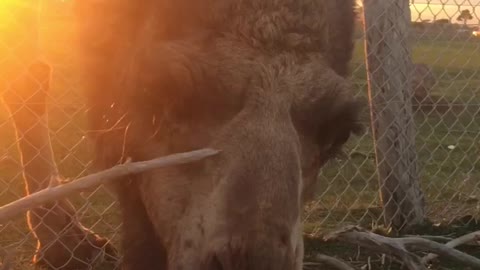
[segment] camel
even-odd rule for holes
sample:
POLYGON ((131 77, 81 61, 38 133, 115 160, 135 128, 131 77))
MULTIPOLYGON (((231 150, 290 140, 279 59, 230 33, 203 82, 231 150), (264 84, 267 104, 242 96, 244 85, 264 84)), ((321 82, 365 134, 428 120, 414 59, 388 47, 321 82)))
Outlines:
POLYGON ((95 163, 98 170, 109 168, 126 160, 139 161, 206 147, 221 151, 218 155, 190 164, 155 170, 124 178, 112 185, 117 195, 122 214, 122 269, 252 270, 257 269, 294 270, 302 269, 303 256, 302 213, 303 204, 310 199, 320 168, 340 150, 352 134, 358 134, 362 128, 358 118, 362 106, 354 96, 353 87, 347 78, 353 47, 354 4, 352 0, 203 0, 199 1, 179 0, 104 1, 78 0, 76 6, 78 41, 85 75, 90 138, 95 150, 95 163))

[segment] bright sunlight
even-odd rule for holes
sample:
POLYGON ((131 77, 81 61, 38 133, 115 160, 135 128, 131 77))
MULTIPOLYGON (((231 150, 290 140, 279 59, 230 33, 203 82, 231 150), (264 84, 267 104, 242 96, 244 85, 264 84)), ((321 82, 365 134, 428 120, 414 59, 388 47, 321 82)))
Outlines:
POLYGON ((71 61, 71 59, 66 59, 67 52, 71 50, 72 21, 70 13, 71 1, 53 0, 46 1, 38 0, 0 0, 0 60, 3 64, 1 66, 9 66, 8 70, 4 70, 5 68, 0 67, 2 75, 11 73, 23 63, 31 61, 31 59, 47 55, 48 57, 58 61, 63 60, 62 62, 71 61))

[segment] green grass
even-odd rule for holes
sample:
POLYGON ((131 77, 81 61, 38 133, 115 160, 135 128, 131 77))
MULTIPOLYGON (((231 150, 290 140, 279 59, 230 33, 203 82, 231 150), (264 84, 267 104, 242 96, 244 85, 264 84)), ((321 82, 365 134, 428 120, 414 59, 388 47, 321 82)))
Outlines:
MULTIPOLYGON (((457 110, 441 115, 436 112, 426 115, 418 112, 415 117, 418 131, 416 142, 418 151, 421 184, 426 196, 430 218, 435 221, 448 220, 467 214, 477 216, 479 204, 473 197, 480 198, 480 190, 477 183, 480 178, 479 147, 480 122, 478 121, 480 76, 477 72, 480 63, 479 42, 422 42, 414 45, 413 56, 415 62, 423 62, 432 67, 440 81, 431 94, 445 97, 449 101, 459 105, 457 110), (449 145, 456 145, 454 150, 447 149, 449 145)), ((379 215, 378 181, 376 176, 372 137, 369 132, 364 136, 350 140, 345 151, 350 158, 340 158, 327 164, 319 178, 319 184, 316 200, 307 207, 306 232, 324 231, 349 223, 361 223, 365 224, 381 222, 379 215)), ((90 159, 88 143, 83 139, 85 124, 81 82, 75 70, 75 58, 72 54, 73 43, 69 39, 71 32, 64 24, 53 24, 43 29, 49 33, 44 40, 46 52, 55 67, 50 103, 50 121, 54 151, 61 171, 65 177, 76 178, 85 174, 90 159)), ((112 238, 118 244, 118 231, 119 221, 112 195, 103 189, 72 198, 77 207, 86 206, 87 210, 81 221, 97 232, 112 238)), ((17 257, 22 264, 21 269, 29 269, 28 262, 34 249, 34 243, 22 217, 0 227, 0 247, 27 239, 17 257)), ((0 206, 24 195, 24 187, 18 170, 11 168, 0 171, 0 206)), ((0 148, 18 159, 13 130, 6 111, 0 111, 0 148)), ((353 63, 353 79, 360 95, 366 96, 367 89, 363 61, 363 44, 358 40, 353 63)), ((363 117, 368 124, 369 116, 367 111, 363 117)))

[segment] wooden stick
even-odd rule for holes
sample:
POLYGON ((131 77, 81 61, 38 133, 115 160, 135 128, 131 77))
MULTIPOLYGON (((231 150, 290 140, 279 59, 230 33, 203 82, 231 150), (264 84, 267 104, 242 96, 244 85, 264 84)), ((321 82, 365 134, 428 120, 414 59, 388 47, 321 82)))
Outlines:
MULTIPOLYGON (((461 245, 478 240, 480 239, 480 231, 476 231, 463 236, 457 238, 450 241, 445 244, 446 247, 454 248, 461 245)), ((431 253, 427 255, 422 259, 422 262, 426 264, 431 262, 433 260, 439 256, 436 254, 431 253)))
POLYGON ((405 237, 416 237, 423 238, 429 240, 431 240, 437 242, 448 242, 454 239, 450 238, 452 237, 444 236, 426 235, 405 235, 405 237))
POLYGON ((356 226, 350 226, 326 236, 324 240, 338 240, 362 246, 383 253, 389 253, 401 259, 410 270, 426 270, 425 264, 423 262, 418 256, 408 251, 408 248, 420 251, 430 251, 448 258, 451 260, 467 265, 476 269, 480 269, 480 259, 456 250, 450 246, 441 244, 433 241, 416 237, 392 238, 382 236, 364 230, 356 226))
POLYGON ((441 244, 436 242, 425 239, 419 238, 397 238, 401 240, 402 244, 411 249, 419 251, 430 251, 439 255, 441 255, 451 260, 474 268, 475 269, 480 269, 480 259, 450 247, 445 244, 441 244))
POLYGON ((149 170, 189 163, 196 161, 218 154, 219 150, 209 149, 203 149, 194 151, 174 154, 147 161, 135 162, 118 165, 109 169, 83 177, 71 182, 58 186, 47 188, 0 207, 0 223, 8 221, 15 216, 23 213, 33 208, 38 207, 47 202, 59 199, 67 196, 71 194, 80 192, 105 183, 115 178, 128 175, 141 173, 149 170))

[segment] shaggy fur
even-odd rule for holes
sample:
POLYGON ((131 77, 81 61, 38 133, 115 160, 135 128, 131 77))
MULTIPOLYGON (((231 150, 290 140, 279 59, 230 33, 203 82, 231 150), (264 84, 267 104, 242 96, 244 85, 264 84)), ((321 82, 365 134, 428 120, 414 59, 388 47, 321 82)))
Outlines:
POLYGON ((320 167, 340 149, 352 133, 360 130, 357 121, 359 106, 354 99, 351 86, 345 80, 353 46, 352 38, 354 17, 352 0, 206 0, 198 1, 180 0, 104 1, 80 0, 76 7, 79 20, 79 41, 83 48, 90 109, 89 118, 96 155, 96 164, 101 168, 110 167, 129 157, 135 160, 144 160, 180 151, 187 151, 207 146, 222 150, 220 155, 202 162, 149 172, 117 182, 116 189, 122 210, 124 226, 123 252, 125 269, 301 269, 303 252, 300 215, 307 189, 312 187, 320 167))

